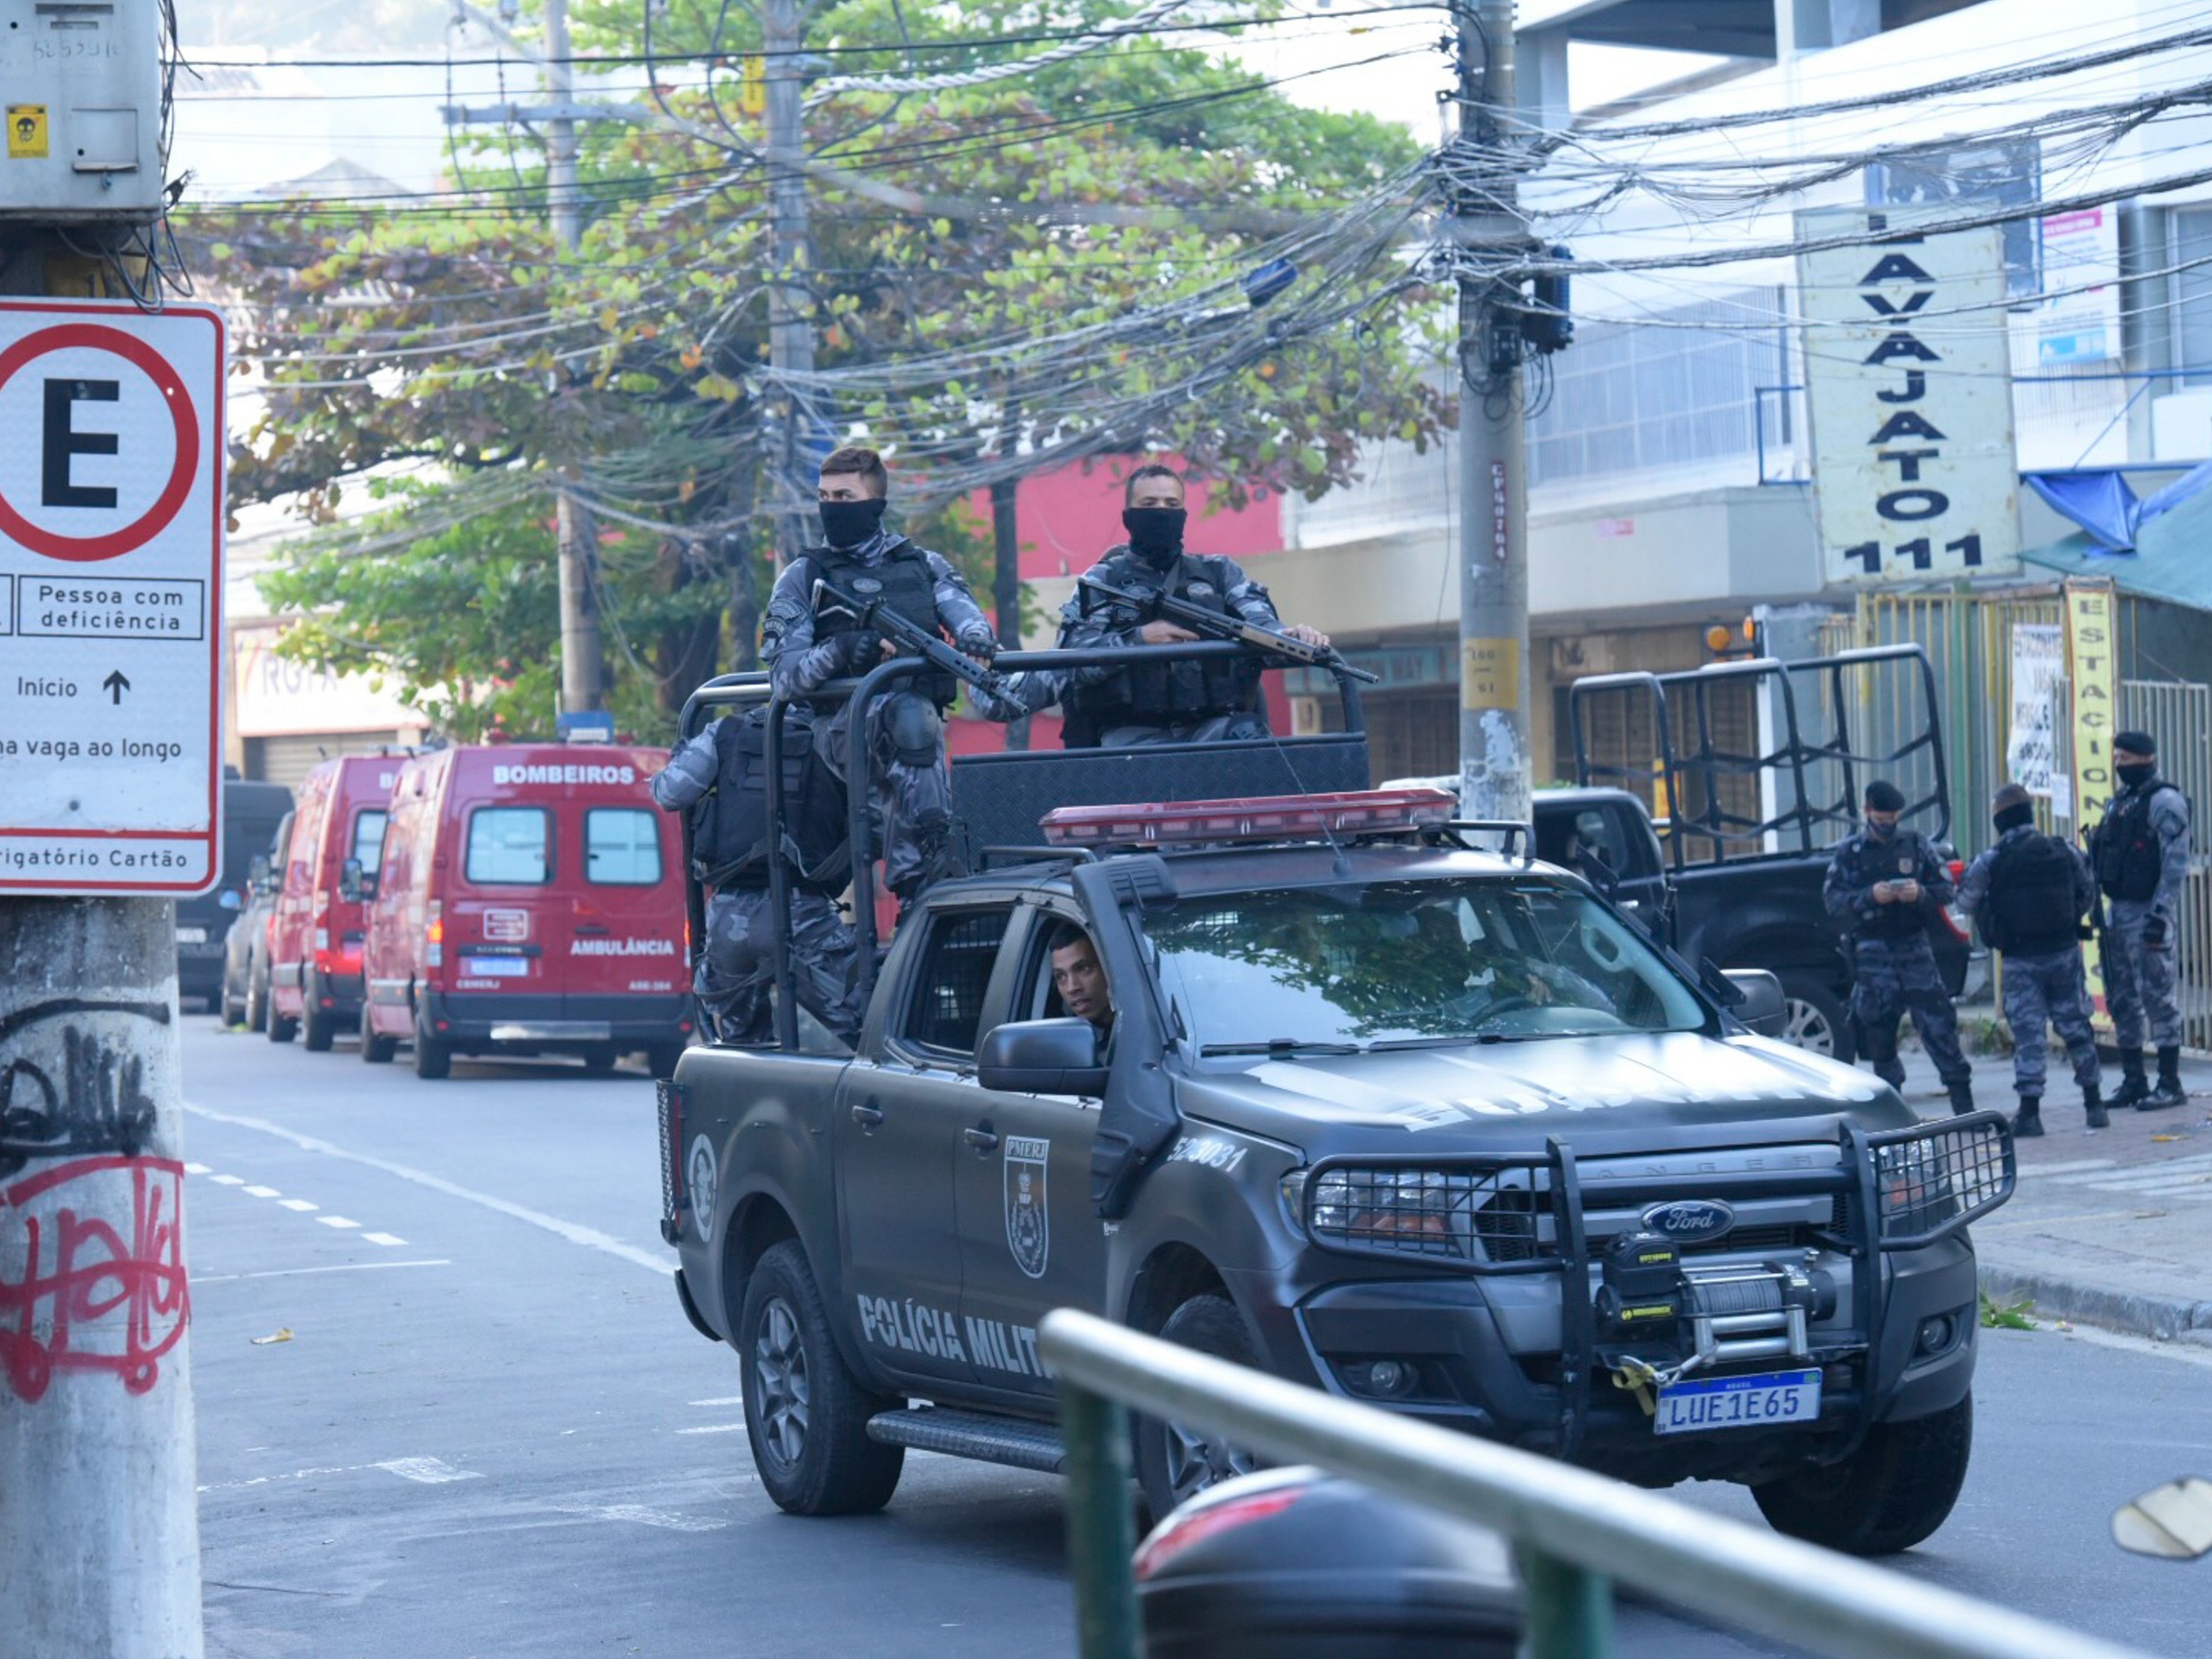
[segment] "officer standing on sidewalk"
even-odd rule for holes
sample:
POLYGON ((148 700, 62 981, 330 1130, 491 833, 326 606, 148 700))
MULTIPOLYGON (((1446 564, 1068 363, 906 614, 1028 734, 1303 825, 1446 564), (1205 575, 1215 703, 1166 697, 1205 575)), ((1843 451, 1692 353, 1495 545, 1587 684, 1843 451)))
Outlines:
POLYGON ((2191 852, 2191 805, 2179 790, 2158 776, 2154 739, 2145 732, 2126 731, 2113 738, 2114 770, 2122 787, 2090 835, 2088 855, 2108 905, 2100 953, 2106 993, 2124 1067, 2124 1082, 2112 1103, 2149 1111, 2183 1104, 2186 1097, 2179 1074, 2181 1025, 2177 994, 2176 929, 2191 852), (2158 1053, 2159 1075, 2154 1090, 2146 1081, 2143 1052, 2146 1022, 2158 1053))
POLYGON ((2057 1026, 2082 1092, 2087 1124, 2093 1130, 2107 1127, 2080 943, 2081 922, 2094 904, 2097 886, 2085 860, 2063 840, 2035 830, 2032 796, 2023 786, 2008 781, 1995 795, 1992 810, 2000 840, 1972 861, 1960 887, 1960 907, 1975 921, 1985 943, 2002 954, 2003 1013, 2013 1038, 2018 1111, 2013 1127, 2018 1137, 2042 1136, 2039 1109, 2046 1077, 2047 1026, 2057 1026))
POLYGON ((1950 901, 1954 890, 1945 866, 1923 836, 1899 826, 1906 801, 1896 785, 1877 779, 1863 793, 1863 830, 1838 845, 1822 890, 1826 908, 1847 929, 1854 974, 1851 1013, 1876 1074, 1893 1087, 1901 1087, 1905 1074, 1896 1048, 1899 1018, 1908 1011, 1958 1113, 1972 1110, 1971 1070, 1960 1048, 1956 1014, 1943 985, 1926 932, 1929 911, 1950 901))

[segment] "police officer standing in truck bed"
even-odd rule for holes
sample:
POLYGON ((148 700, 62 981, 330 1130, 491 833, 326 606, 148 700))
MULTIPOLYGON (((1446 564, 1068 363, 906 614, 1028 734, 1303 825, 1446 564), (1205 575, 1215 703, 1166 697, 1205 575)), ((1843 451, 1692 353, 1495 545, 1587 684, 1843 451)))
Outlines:
MULTIPOLYGON (((764 613, 762 649, 777 692, 788 696, 814 690, 836 678, 861 675, 893 653, 889 643, 848 611, 817 612, 814 583, 823 580, 861 598, 878 599, 925 630, 946 635, 961 651, 986 663, 997 650, 994 634, 963 580, 943 557, 882 526, 890 482, 883 461, 872 449, 849 446, 833 452, 821 465, 817 501, 827 543, 792 561, 779 578, 764 613)), ((952 845, 950 776, 944 749, 943 713, 957 695, 957 681, 933 669, 871 701, 863 739, 875 756, 884 782, 872 805, 883 824, 886 885, 905 904, 937 878, 964 872, 952 845)), ((855 778, 854 744, 842 709, 823 725, 823 750, 848 783, 855 778)))
MULTIPOLYGON (((1084 670, 1065 687, 1069 745, 1121 746, 1265 737, 1268 731, 1257 699, 1261 664, 1249 657, 1173 663, 1148 662, 1102 673, 1084 670)), ((1309 626, 1283 626, 1267 592, 1227 558, 1188 555, 1182 547, 1187 516, 1183 482, 1170 468, 1156 464, 1138 467, 1127 480, 1122 521, 1127 541, 1108 550, 1093 572, 1117 589, 1169 594, 1325 647, 1328 638, 1309 626)), ((1091 592, 1080 581, 1062 611, 1061 649, 1084 649, 1189 642, 1199 637, 1185 628, 1091 592)))
POLYGON ((1905 1079, 1897 1046, 1899 1019, 1907 1011, 1948 1091, 1955 1112, 1972 1110, 1971 1073, 1960 1045, 1956 1013, 1943 985, 1926 933, 1929 913, 1954 896, 1948 872, 1923 836, 1899 826, 1906 799, 1893 784, 1879 779, 1869 784, 1863 796, 1863 830, 1838 845, 1822 890, 1826 908, 1847 928, 1855 975, 1850 1010, 1876 1074, 1896 1088, 1905 1079))
MULTIPOLYGON (((776 917, 768 877, 771 837, 766 786, 768 711, 762 708, 720 718, 679 748, 649 787, 662 810, 691 814, 693 873, 709 890, 705 918, 706 938, 693 985, 710 1038, 726 1043, 764 1044, 773 1041, 769 992, 774 972, 776 917)), ((787 708, 783 744, 784 795, 792 808, 785 844, 791 880, 787 942, 798 1001, 842 1042, 852 1044, 862 1022, 856 994, 854 930, 842 917, 836 897, 851 880, 842 789, 812 746, 816 724, 802 706, 787 708)))
POLYGON ((1974 920, 1985 943, 2002 954, 2002 1009, 2014 1041, 2015 1087, 2020 1106, 2013 1125, 2015 1135, 2032 1138, 2045 1133, 2039 1111, 2046 1081, 2047 1026, 2057 1027, 2082 1092, 2087 1128, 2100 1129, 2107 1126, 2080 943, 2081 925, 2096 901, 2096 884, 2085 860, 2063 841, 2034 829, 2032 796, 2023 786, 2008 781, 1993 797, 1993 816, 2000 839, 1972 861, 1960 886, 1960 907, 1974 920))
POLYGON ((2108 905, 2100 953, 2106 994, 2124 1067, 2124 1082, 2112 1103, 2150 1111, 2180 1105, 2186 1100, 2179 1073, 2181 1024, 2177 994, 2176 933, 2191 851, 2191 805, 2179 789, 2158 776, 2155 740, 2147 733, 2126 731, 2113 738, 2114 771, 2122 787, 2090 835, 2089 858, 2108 905), (2154 1090, 2146 1081, 2143 1052, 2146 1024, 2158 1053, 2159 1075, 2154 1090))

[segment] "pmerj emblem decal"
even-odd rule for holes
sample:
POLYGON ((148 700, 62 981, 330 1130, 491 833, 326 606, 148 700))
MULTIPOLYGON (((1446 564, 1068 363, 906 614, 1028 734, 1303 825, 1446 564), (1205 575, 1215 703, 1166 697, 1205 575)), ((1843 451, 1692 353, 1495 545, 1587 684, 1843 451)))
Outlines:
POLYGON ((1010 1251, 1016 1264, 1029 1279, 1042 1279, 1047 1271, 1050 1243, 1047 1196, 1047 1174, 1050 1144, 1048 1139, 1008 1137, 1003 1163, 1006 1233, 1010 1251))
POLYGON ((1184 591, 1188 596, 1194 598, 1206 598, 1212 596, 1216 590, 1211 582, 1200 580, 1189 582, 1184 591))
POLYGON ((694 1226, 702 1242, 711 1242, 718 1191, 718 1164, 714 1146, 705 1133, 696 1137, 690 1149, 685 1164, 686 1185, 694 1226))
POLYGON ((1732 1228, 1736 1216, 1731 1206, 1717 1200, 1672 1200, 1652 1204, 1641 1212, 1640 1219, 1644 1227, 1682 1243, 1723 1238, 1732 1228))
POLYGON ((864 596, 872 596, 884 591, 884 584, 880 580, 871 577, 861 576, 854 578, 852 584, 854 592, 864 596))

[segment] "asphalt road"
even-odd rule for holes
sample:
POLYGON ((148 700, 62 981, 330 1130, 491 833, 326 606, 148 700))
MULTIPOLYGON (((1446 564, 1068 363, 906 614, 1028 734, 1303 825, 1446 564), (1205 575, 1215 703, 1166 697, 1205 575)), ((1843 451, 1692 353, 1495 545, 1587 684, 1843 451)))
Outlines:
MULTIPOLYGON (((1073 1652, 1056 1480, 915 1454, 890 1510, 869 1520, 797 1521, 776 1513, 750 1473, 733 1355, 696 1337, 677 1309, 656 1230, 659 1195, 650 1085, 635 1073, 597 1079, 565 1066, 459 1061, 447 1083, 265 1042, 185 1020, 189 1231, 209 1652, 256 1659, 661 1654, 1038 1656, 1073 1652)), ((2186 1568, 2123 1557, 2105 1531, 2112 1506, 2173 1474, 2212 1473, 2212 1354, 2044 1331, 1985 1334, 1972 1476, 1950 1524, 1899 1565, 1932 1581, 2165 1654, 2212 1654, 2212 1560, 2186 1568)), ((1634 1607, 1622 1613, 1623 1651, 1641 1656, 1780 1652, 1634 1607)), ((1742 1492, 1695 1486, 1679 1494, 1695 1505, 1756 1519, 1742 1492)))

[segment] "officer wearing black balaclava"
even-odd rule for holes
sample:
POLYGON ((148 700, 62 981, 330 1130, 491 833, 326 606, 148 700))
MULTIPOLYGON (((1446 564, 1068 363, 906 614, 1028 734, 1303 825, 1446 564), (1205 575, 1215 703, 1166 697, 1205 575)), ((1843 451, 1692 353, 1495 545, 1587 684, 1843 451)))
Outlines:
POLYGON ((2185 795, 2159 775, 2154 738, 2144 732, 2123 732, 2112 739, 2114 770, 2120 788, 2091 832, 2087 854, 2106 902, 2100 945, 2100 972, 2124 1075, 2113 1104, 2149 1111, 2181 1105, 2186 1098, 2179 1072, 2182 1031, 2177 987, 2177 937, 2191 854, 2191 805, 2185 795), (2146 1027, 2157 1052, 2159 1073, 2155 1088, 2147 1082, 2144 1063, 2146 1027))
MULTIPOLYGON (((1069 746, 1116 746, 1264 737, 1268 732, 1259 693, 1261 663, 1250 658, 1202 661, 1133 663, 1121 669, 1077 671, 1062 688, 1069 746)), ((1182 479, 1169 467, 1152 463, 1135 469, 1125 483, 1124 541, 1102 557, 1094 574, 1112 586, 1146 594, 1162 592, 1326 647, 1328 636, 1307 626, 1283 626, 1267 592, 1227 558, 1189 554, 1182 544, 1188 519, 1182 479)), ((1198 635, 1139 606, 1105 599, 1080 583, 1061 611, 1060 648, 1091 651, 1194 641, 1198 635)))
POLYGON ((1877 779, 1863 792, 1863 830, 1838 844, 1822 890, 1826 909, 1847 932, 1854 973, 1850 1014, 1877 1076, 1899 1089, 1905 1076, 1898 1052, 1898 1024, 1907 1011, 1958 1112, 1972 1110, 1971 1070, 1960 1047, 1956 1014, 1941 978, 1926 930, 1931 916, 1954 896, 1948 868, 1926 840, 1899 822, 1908 803, 1896 785, 1877 779))
MULTIPOLYGON (((945 635, 962 651, 986 663, 997 650, 994 632, 963 580, 945 559, 883 526, 889 474, 874 450, 848 446, 831 453, 822 464, 817 496, 825 542, 791 562, 778 580, 763 616, 762 652, 778 693, 798 699, 836 678, 861 675, 893 653, 887 641, 845 610, 816 611, 815 583, 823 579, 848 593, 877 598, 917 625, 945 635)), ((944 749, 943 713, 954 699, 958 683, 940 671, 929 671, 872 698, 865 714, 872 800, 882 831, 886 886, 908 903, 932 882, 962 871, 952 836, 950 779, 944 749)), ((821 731, 822 750, 842 778, 854 783, 848 709, 842 704, 821 731)))

